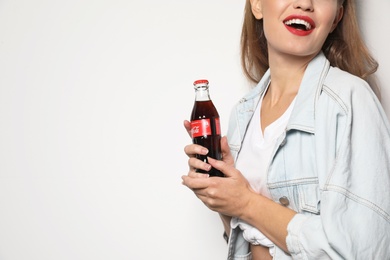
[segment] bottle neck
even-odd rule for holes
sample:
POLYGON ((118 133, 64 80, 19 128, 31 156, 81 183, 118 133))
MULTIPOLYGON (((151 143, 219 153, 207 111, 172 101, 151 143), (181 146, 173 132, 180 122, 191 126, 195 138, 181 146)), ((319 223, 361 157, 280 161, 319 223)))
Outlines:
POLYGON ((209 91, 208 88, 204 87, 198 87, 197 89, 196 87, 195 94, 195 101, 209 101, 210 99, 209 91))

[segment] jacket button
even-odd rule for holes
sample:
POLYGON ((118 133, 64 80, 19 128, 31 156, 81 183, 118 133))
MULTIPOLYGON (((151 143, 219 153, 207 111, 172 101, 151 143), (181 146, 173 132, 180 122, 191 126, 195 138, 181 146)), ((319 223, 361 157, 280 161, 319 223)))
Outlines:
POLYGON ((280 204, 286 207, 289 205, 289 201, 287 197, 286 196, 282 196, 284 197, 279 198, 279 202, 282 203, 280 204))

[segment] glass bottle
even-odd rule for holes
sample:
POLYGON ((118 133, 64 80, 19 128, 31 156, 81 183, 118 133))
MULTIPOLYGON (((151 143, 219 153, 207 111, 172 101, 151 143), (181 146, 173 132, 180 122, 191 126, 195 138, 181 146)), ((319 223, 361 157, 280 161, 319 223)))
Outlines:
MULTIPOLYGON (((207 156, 218 160, 222 160, 221 145, 221 132, 219 115, 209 95, 209 84, 208 80, 203 79, 194 81, 195 95, 195 100, 191 116, 191 134, 193 143, 206 147, 210 152, 206 155, 197 155, 197 158, 207 163, 207 156)), ((223 173, 213 167, 209 172, 202 170, 197 170, 197 172, 203 173, 207 173, 211 176, 215 176, 224 177, 223 173)))

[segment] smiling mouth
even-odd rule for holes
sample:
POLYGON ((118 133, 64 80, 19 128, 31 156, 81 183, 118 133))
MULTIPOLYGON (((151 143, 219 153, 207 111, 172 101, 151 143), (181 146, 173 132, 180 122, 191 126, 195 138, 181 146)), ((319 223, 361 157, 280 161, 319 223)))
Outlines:
POLYGON ((300 19, 292 19, 284 21, 284 24, 288 26, 292 27, 298 30, 307 31, 311 30, 313 27, 310 23, 304 20, 300 19))

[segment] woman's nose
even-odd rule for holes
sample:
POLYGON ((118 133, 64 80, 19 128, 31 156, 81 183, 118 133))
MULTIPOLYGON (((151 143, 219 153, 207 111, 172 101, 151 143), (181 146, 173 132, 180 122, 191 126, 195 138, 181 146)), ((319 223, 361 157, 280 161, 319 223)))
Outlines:
POLYGON ((295 0, 293 4, 293 7, 296 9, 300 9, 304 11, 307 11, 312 12, 314 9, 313 5, 312 0, 295 0))

